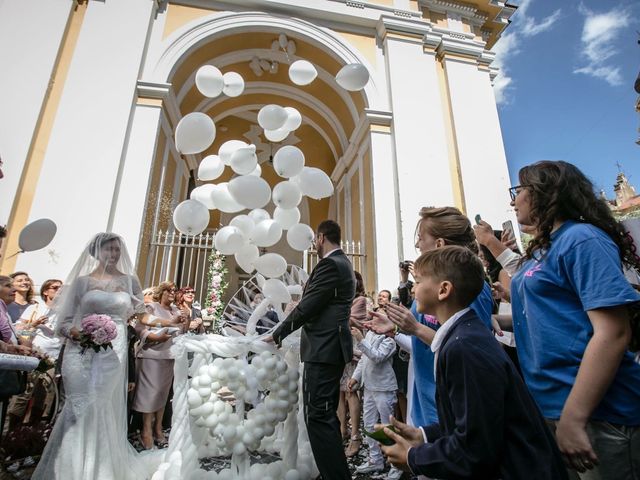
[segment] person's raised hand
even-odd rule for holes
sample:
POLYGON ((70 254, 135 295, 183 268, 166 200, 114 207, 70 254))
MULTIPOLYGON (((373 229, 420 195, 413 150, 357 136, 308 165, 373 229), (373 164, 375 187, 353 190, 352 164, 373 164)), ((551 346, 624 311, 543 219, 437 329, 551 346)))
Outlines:
POLYGON ((563 414, 557 424, 556 433, 556 441, 567 465, 581 473, 594 468, 599 462, 598 458, 593 448, 586 431, 586 426, 584 422, 580 422, 569 418, 563 414))
POLYGON ((350 329, 351 333, 351 334, 355 340, 359 342, 363 340, 364 338, 363 334, 362 333, 358 328, 353 327, 350 329))
POLYGON ((485 221, 481 219, 478 224, 473 226, 473 227, 478 243, 485 246, 495 238, 492 226, 485 221))
POLYGON ((387 458, 389 462, 402 471, 410 472, 410 469, 407 463, 408 459, 408 451, 413 446, 409 441, 399 434, 394 432, 389 428, 384 427, 384 432, 389 438, 395 442, 394 444, 389 446, 381 445, 382 452, 387 458))
POLYGON ((380 312, 371 312, 371 320, 365 322, 365 327, 373 331, 377 334, 385 335, 389 336, 393 336, 395 329, 395 324, 389 320, 387 316, 380 312))
POLYGON ((403 306, 390 303, 387 307, 387 316, 391 322, 396 325, 404 332, 411 334, 415 334, 420 325, 410 310, 403 306))
POLYGON ((501 243, 506 247, 511 250, 517 248, 517 243, 515 237, 513 233, 510 229, 504 229, 501 235, 501 243))

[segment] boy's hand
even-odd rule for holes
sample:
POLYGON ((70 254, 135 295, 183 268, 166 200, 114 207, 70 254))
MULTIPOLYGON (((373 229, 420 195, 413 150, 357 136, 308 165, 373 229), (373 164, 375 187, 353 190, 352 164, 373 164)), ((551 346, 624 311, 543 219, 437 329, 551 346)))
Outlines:
POLYGON ((390 303, 387 307, 387 314, 388 318, 404 332, 414 335, 418 329, 419 325, 418 322, 409 309, 401 305, 397 305, 390 303))
POLYGON ((347 387, 349 391, 353 391, 354 387, 359 383, 353 378, 350 378, 348 382, 347 387))
POLYGON ((378 334, 392 336, 395 329, 394 323, 389 320, 387 316, 380 312, 371 312, 371 320, 366 322, 365 321, 365 326, 369 329, 373 331, 378 334))
POLYGON ((363 334, 362 333, 358 328, 352 327, 350 330, 353 337, 356 341, 361 342, 364 338, 363 334))
MULTIPOLYGON (((422 429, 411 426, 405 423, 399 421, 392 415, 390 418, 390 424, 394 427, 395 431, 405 439, 413 446, 421 446, 424 442, 424 438, 423 434, 422 429)), ((382 430, 387 425, 379 424, 374 424, 374 431, 382 430)))
POLYGON ((380 445, 383 453, 387 457, 389 462, 399 469, 407 472, 411 471, 408 465, 408 452, 412 445, 405 438, 388 428, 384 428, 384 432, 389 438, 395 442, 395 444, 388 446, 380 445))

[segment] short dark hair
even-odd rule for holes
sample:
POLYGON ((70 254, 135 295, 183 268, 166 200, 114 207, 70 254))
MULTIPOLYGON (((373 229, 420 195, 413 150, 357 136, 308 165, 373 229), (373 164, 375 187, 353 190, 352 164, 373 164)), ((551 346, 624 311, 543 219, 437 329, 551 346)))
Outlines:
POLYGON ((53 279, 47 279, 42 285, 40 289, 40 295, 43 300, 45 300, 45 292, 53 285, 57 283, 63 284, 63 280, 53 279))
POLYGON ((332 220, 325 220, 318 225, 317 232, 323 234, 331 243, 339 245, 341 241, 341 230, 340 225, 336 222, 332 220))
POLYGON ((365 294, 365 290, 364 283, 362 275, 358 271, 354 271, 354 274, 356 282, 356 296, 364 296, 365 294))
POLYGON ((380 294, 384 292, 386 292, 388 295, 388 299, 391 300, 392 296, 392 295, 391 291, 384 289, 382 290, 380 290, 379 293, 380 294))
POLYGON ((0 239, 3 238, 5 238, 7 235, 7 231, 6 226, 4 226, 0 225, 0 239))
POLYGON ((414 265, 415 272, 421 276, 429 276, 440 281, 450 281, 454 286, 452 298, 459 306, 466 307, 470 305, 483 289, 485 278, 485 272, 481 261, 476 254, 467 248, 459 246, 447 246, 426 252, 417 259, 414 265))

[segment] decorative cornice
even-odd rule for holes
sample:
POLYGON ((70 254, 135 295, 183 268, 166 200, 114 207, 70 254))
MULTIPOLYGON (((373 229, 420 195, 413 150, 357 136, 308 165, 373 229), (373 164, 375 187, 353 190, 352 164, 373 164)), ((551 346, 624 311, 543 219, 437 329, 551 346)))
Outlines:
POLYGON ((365 115, 370 125, 377 125, 390 126, 392 122, 393 116, 392 112, 388 111, 373 110, 365 108, 365 115))
POLYGON ((422 38, 432 30, 431 24, 423 20, 419 20, 404 18, 398 18, 383 14, 379 19, 376 30, 379 39, 384 39, 389 33, 398 34, 411 37, 422 38))
POLYGON ((476 60, 480 63, 480 59, 486 50, 485 49, 485 42, 477 42, 462 36, 465 34, 456 34, 446 33, 442 35, 441 41, 436 50, 437 54, 444 57, 448 54, 455 54, 470 57, 476 60))
POLYGON ((167 112, 171 124, 174 128, 182 117, 174 91, 172 84, 166 83, 160 83, 138 80, 137 85, 137 96, 144 98, 160 99, 167 112))

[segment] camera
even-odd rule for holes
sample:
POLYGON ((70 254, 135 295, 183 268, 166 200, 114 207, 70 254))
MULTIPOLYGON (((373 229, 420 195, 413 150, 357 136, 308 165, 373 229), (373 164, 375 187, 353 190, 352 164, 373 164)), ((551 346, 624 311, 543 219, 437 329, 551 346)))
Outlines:
POLYGON ((399 268, 403 270, 409 270, 410 265, 411 267, 412 262, 406 260, 399 263, 399 268))

